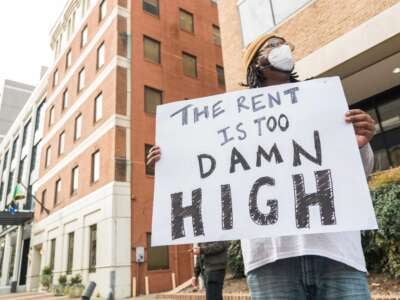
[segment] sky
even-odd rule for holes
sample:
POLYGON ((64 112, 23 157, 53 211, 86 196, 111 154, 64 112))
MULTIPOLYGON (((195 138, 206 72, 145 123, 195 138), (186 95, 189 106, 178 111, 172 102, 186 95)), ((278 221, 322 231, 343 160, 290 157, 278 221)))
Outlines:
POLYGON ((33 85, 37 85, 40 79, 40 69, 42 65, 49 66, 53 60, 53 55, 50 46, 50 31, 62 11, 67 0, 0 0, 0 83, 5 79, 9 79, 33 85))

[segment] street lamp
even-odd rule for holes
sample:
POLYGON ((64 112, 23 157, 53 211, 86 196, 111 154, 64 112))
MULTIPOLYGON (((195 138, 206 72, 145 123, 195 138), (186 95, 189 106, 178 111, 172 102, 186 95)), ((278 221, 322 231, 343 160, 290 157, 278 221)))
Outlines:
MULTIPOLYGON (((22 200, 26 198, 26 194, 25 194, 24 190, 27 191, 28 189, 21 183, 17 183, 17 186, 16 184, 14 192, 13 197, 13 201, 17 201, 22 200)), ((43 210, 48 214, 50 213, 49 209, 47 209, 41 201, 39 201, 31 192, 30 196, 34 199, 36 203, 38 203, 43 210)))

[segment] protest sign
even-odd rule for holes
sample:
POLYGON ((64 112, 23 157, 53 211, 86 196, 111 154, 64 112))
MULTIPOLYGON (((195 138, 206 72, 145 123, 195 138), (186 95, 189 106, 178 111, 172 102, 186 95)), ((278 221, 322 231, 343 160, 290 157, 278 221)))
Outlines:
POLYGON ((348 231, 378 228, 353 127, 345 122, 345 113, 348 108, 339 77, 332 77, 255 89, 249 89, 197 99, 172 103, 159 106, 157 110, 156 143, 161 149, 161 159, 156 165, 152 228, 152 246, 210 241, 348 231))

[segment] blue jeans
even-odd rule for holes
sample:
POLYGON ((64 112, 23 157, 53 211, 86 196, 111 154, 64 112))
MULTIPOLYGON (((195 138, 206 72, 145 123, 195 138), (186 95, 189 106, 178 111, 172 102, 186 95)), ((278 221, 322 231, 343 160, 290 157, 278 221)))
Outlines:
POLYGON ((316 256, 302 256, 292 258, 284 259, 265 265, 248 273, 247 280, 252 300, 258 300, 279 299, 292 300, 314 299, 321 300, 325 299, 356 300, 360 300, 371 299, 370 296, 366 274, 342 263, 324 257, 316 256))

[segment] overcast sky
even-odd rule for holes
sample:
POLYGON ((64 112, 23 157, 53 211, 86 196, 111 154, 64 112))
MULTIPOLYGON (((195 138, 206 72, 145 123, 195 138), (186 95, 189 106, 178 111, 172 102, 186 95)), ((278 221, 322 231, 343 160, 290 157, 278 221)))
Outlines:
POLYGON ((50 65, 53 57, 49 44, 49 33, 56 20, 60 14, 67 0, 0 0, 0 80, 9 79, 35 85, 39 82, 41 65, 50 65))

